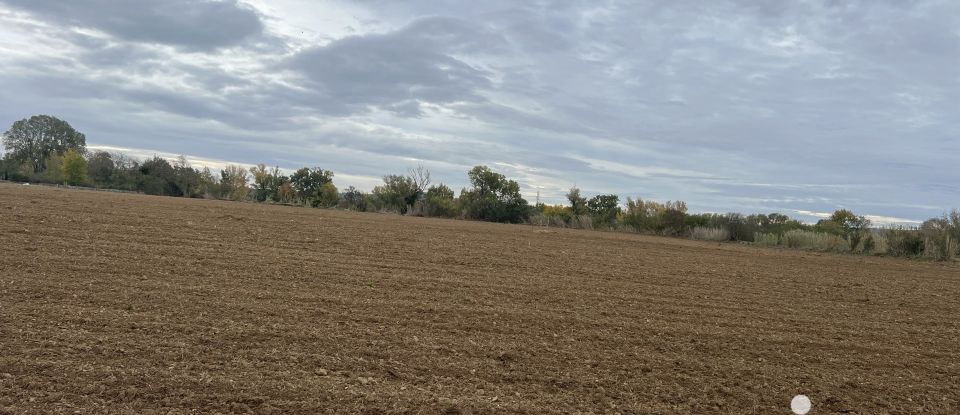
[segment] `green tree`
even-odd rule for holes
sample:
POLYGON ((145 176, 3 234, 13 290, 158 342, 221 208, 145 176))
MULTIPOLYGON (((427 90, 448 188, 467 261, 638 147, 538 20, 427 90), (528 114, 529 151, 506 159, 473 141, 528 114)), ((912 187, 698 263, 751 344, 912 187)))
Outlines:
POLYGON ((461 191, 460 199, 466 218, 491 221, 517 223, 524 221, 529 216, 531 209, 526 200, 521 197, 518 183, 507 179, 504 175, 491 171, 487 166, 476 166, 468 174, 472 186, 470 190, 465 189, 461 191))
POLYGON ((269 197, 272 189, 275 194, 274 184, 274 180, 265 164, 261 163, 249 169, 253 179, 253 188, 254 200, 261 202, 266 201, 269 197))
MULTIPOLYGON (((383 177, 384 184, 376 187, 372 190, 373 197, 379 208, 397 212, 401 214, 407 214, 413 206, 419 208, 423 207, 425 192, 431 180, 431 172, 422 165, 408 170, 409 175, 387 175, 383 177)), ((416 212, 421 215, 424 212, 416 212)))
POLYGON ((137 186, 137 190, 152 195, 180 196, 182 193, 176 183, 176 170, 167 160, 158 156, 154 157, 145 161, 139 165, 139 173, 137 186))
POLYGON ((838 209, 829 218, 819 221, 816 226, 817 230, 837 235, 844 236, 850 244, 850 249, 854 251, 867 234, 872 223, 863 216, 857 215, 851 211, 846 209, 838 209))
POLYGON ((424 206, 424 215, 434 217, 444 217, 451 218, 459 215, 459 210, 455 198, 454 191, 444 184, 432 186, 425 193, 423 202, 424 206))
POLYGON ((587 214, 588 210, 587 205, 587 200, 581 196, 581 192, 579 188, 573 186, 569 191, 566 196, 570 203, 571 213, 575 216, 583 215, 587 214))
POLYGON ((87 180, 87 162, 75 149, 68 149, 63 155, 61 172, 62 170, 63 179, 67 184, 76 186, 86 184, 87 180))
POLYGON ((3 144, 10 157, 20 163, 30 163, 35 173, 41 173, 46 168, 45 163, 50 156, 62 154, 71 148, 83 156, 86 150, 85 135, 72 128, 68 122, 46 115, 36 115, 29 118, 16 121, 3 135, 3 144))
POLYGON ((314 207, 320 207, 324 208, 335 207, 339 202, 339 193, 337 188, 331 181, 322 185, 318 193, 316 198, 313 199, 311 205, 314 207))
POLYGON ((217 197, 220 193, 220 187, 219 180, 213 173, 209 167, 204 167, 204 169, 199 172, 199 186, 198 191, 201 196, 206 198, 217 197))
POLYGON ((53 183, 63 183, 64 180, 62 170, 63 162, 63 158, 61 154, 50 154, 44 162, 43 172, 41 174, 42 178, 53 183))
POLYGON ((248 171, 242 167, 237 165, 229 165, 221 171, 220 185, 222 197, 233 200, 246 200, 249 194, 248 180, 248 171))
POLYGON ((274 167, 273 169, 269 169, 262 163, 250 168, 251 173, 254 185, 254 197, 256 201, 262 201, 270 200, 275 202, 279 202, 285 198, 289 198, 289 195, 281 195, 281 187, 290 182, 291 179, 281 173, 279 167, 274 167))
POLYGON ((635 200, 628 197, 625 210, 621 216, 624 225, 633 228, 639 232, 647 232, 668 235, 677 235, 684 231, 688 223, 694 223, 694 221, 688 221, 686 204, 682 201, 669 201, 662 203, 651 201, 645 201, 639 198, 635 200))
POLYGON ((313 169, 304 167, 294 172, 290 179, 291 185, 296 192, 297 196, 301 203, 306 203, 315 206, 320 204, 321 189, 326 183, 331 183, 334 175, 331 171, 325 170, 318 167, 312 168, 313 169))
POLYGON ((33 168, 32 164, 20 162, 12 158, 10 154, 5 154, 0 160, 0 179, 4 180, 21 181, 28 181, 31 173, 33 173, 33 168))
POLYGON ((90 155, 87 162, 88 176, 92 183, 97 186, 110 187, 112 178, 116 167, 113 157, 110 153, 103 151, 97 151, 90 155))
POLYGON ((366 211, 367 207, 367 197, 361 192, 353 186, 349 186, 343 194, 343 207, 350 210, 359 211, 366 211))
POLYGON ((200 172, 191 167, 185 156, 180 155, 173 166, 174 170, 174 174, 173 183, 179 193, 178 196, 188 197, 192 198, 201 196, 202 178, 200 172))
POLYGON ((415 182, 411 177, 400 175, 385 175, 383 178, 383 185, 376 186, 372 191, 372 193, 378 203, 378 207, 403 214, 406 214, 409 208, 416 202, 418 195, 418 189, 415 182))
POLYGON ((593 218, 594 222, 601 225, 609 226, 615 223, 620 210, 619 205, 619 196, 612 194, 606 195, 596 195, 587 202, 588 209, 593 218))

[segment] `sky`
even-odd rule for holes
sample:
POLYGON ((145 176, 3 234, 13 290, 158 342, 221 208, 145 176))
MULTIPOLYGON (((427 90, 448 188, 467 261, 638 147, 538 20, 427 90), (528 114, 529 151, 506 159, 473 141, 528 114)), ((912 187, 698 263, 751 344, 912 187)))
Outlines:
POLYGON ((657 1, 232 0, 218 1, 156 0, 0 0, 0 126, 37 114, 56 115, 86 134, 89 147, 146 156, 185 154, 196 166, 263 163, 289 169, 315 165, 335 172, 335 184, 369 190, 386 174, 400 174, 419 164, 429 168, 435 181, 459 188, 468 185, 466 173, 473 165, 487 165, 520 183, 524 198, 558 204, 572 185, 588 196, 601 193, 655 200, 685 200, 693 212, 779 212, 810 221, 841 207, 869 216, 878 224, 923 220, 960 206, 960 70, 960 1, 781 1, 777 0, 657 1))

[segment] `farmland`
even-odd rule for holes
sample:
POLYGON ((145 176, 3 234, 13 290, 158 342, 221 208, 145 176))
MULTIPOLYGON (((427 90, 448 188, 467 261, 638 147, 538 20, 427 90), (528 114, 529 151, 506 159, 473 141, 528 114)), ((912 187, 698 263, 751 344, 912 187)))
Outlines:
POLYGON ((800 252, 648 236, 228 202, 0 184, 0 413, 458 413, 516 412, 529 413, 789 413, 790 398, 802 392, 813 400, 813 413, 957 413, 960 409, 960 271, 956 264, 800 252))

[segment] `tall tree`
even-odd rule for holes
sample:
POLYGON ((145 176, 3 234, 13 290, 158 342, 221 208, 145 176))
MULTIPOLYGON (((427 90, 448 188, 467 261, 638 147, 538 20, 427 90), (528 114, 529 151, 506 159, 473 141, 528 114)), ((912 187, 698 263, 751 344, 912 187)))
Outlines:
POLYGON ((245 200, 248 196, 249 192, 248 181, 248 171, 242 167, 237 165, 228 165, 225 169, 221 170, 221 176, 220 185, 224 197, 233 200, 245 200))
POLYGON ((154 195, 178 196, 183 195, 176 183, 176 169, 165 159, 155 155, 154 157, 145 161, 139 165, 139 181, 137 188, 147 194, 154 195))
POLYGON ((395 211, 401 214, 406 214, 418 197, 419 191, 414 179, 408 176, 398 175, 384 175, 383 180, 384 184, 375 187, 372 191, 372 193, 380 207, 388 210, 395 211))
POLYGON ((75 149, 69 149, 64 154, 62 160, 62 167, 61 169, 64 181, 68 184, 76 186, 86 184, 87 180, 87 162, 75 149))
POLYGON ((620 212, 619 203, 619 196, 612 194, 606 195, 596 195, 587 202, 587 207, 596 223, 609 226, 615 223, 617 216, 620 212))
POLYGON ((200 172, 196 169, 192 168, 185 156, 180 155, 174 163, 174 183, 181 196, 186 197, 197 197, 201 195, 202 179, 200 172))
POLYGON ((367 207, 367 197, 361 192, 353 186, 349 186, 343 193, 343 199, 345 207, 350 210, 361 211, 365 211, 367 207))
POLYGON ((456 217, 459 213, 458 207, 456 203, 454 191, 444 184, 440 184, 429 187, 424 196, 424 202, 425 207, 424 212, 426 216, 449 217, 456 217))
POLYGON ((503 175, 490 170, 487 166, 476 166, 468 173, 473 189, 461 191, 460 200, 464 208, 464 214, 467 218, 491 221, 518 223, 526 219, 529 215, 531 209, 527 202, 521 197, 518 182, 508 179, 503 175))
POLYGON ((72 149, 83 155, 86 151, 85 135, 77 131, 67 122, 48 115, 36 115, 29 118, 14 122, 10 129, 3 134, 3 145, 13 160, 23 163, 30 163, 35 173, 42 173, 45 167, 45 161, 52 155, 61 155, 68 150, 72 149))
POLYGON ((324 185, 332 182, 334 176, 333 172, 316 167, 312 169, 305 167, 296 171, 291 175, 290 180, 293 188, 296 192, 298 197, 302 203, 308 203, 314 206, 319 206, 321 203, 321 193, 324 185))
POLYGON ((570 207, 572 212, 575 216, 579 215, 583 215, 588 212, 587 199, 581 196, 580 189, 576 187, 572 187, 566 196, 569 201, 571 205, 570 207))
POLYGON ((110 153, 103 151, 98 151, 89 156, 87 161, 88 171, 88 177, 94 185, 101 186, 109 186, 116 167, 113 157, 110 153))

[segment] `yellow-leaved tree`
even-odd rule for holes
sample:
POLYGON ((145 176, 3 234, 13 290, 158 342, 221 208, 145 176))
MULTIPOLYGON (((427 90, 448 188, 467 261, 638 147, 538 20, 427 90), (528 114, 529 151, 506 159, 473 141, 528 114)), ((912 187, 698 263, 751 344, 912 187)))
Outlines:
POLYGON ((83 156, 73 149, 69 149, 63 154, 62 159, 61 172, 63 180, 70 185, 84 185, 87 181, 87 163, 83 156))

